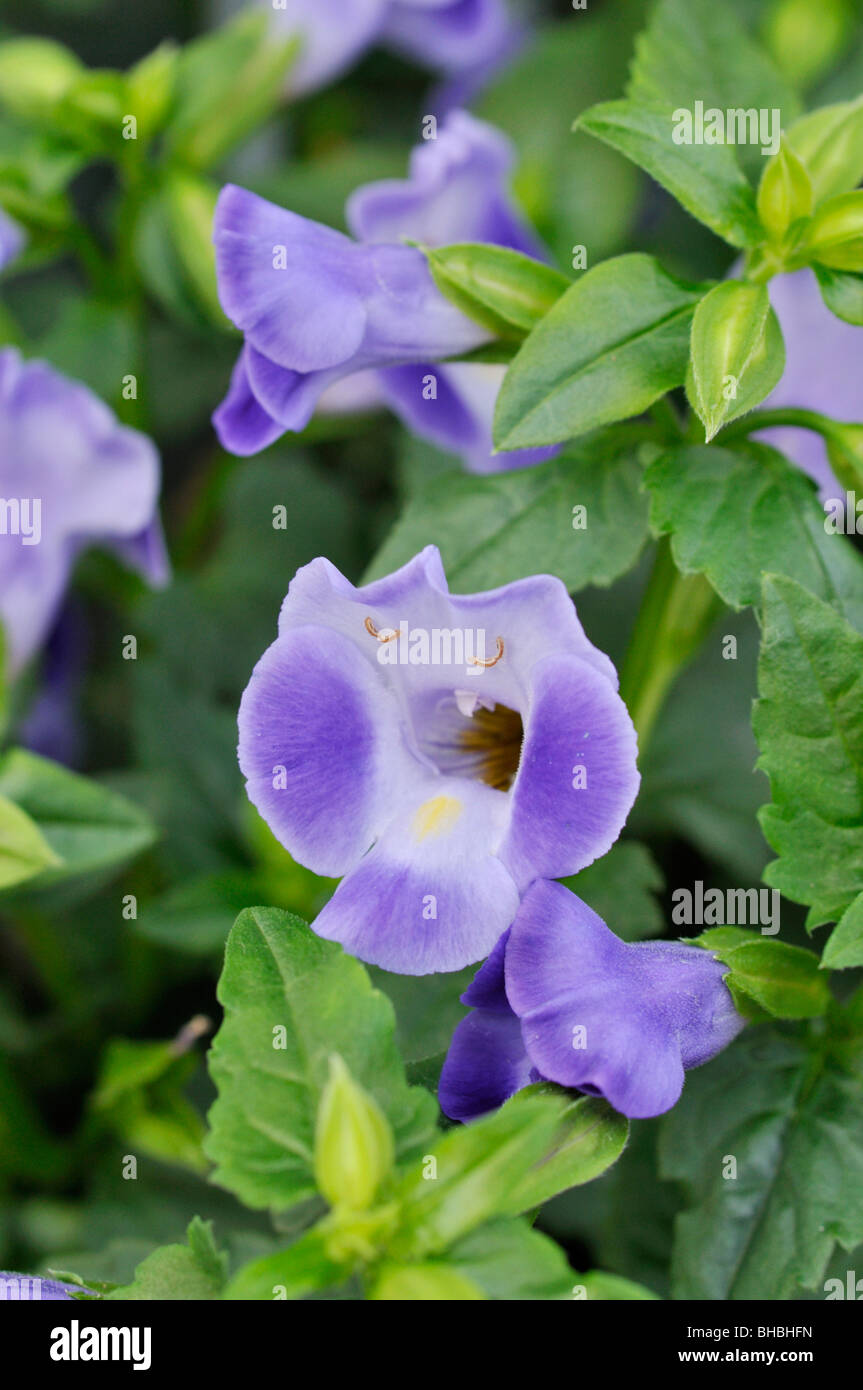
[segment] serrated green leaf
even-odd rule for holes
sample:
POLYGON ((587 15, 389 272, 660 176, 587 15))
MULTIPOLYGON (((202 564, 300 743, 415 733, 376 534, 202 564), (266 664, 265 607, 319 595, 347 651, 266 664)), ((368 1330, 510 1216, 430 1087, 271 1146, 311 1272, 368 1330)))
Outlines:
POLYGON ((316 1291, 342 1283, 350 1275, 350 1266, 337 1259, 330 1253, 328 1236, 324 1227, 316 1226, 304 1234, 287 1249, 251 1262, 240 1269, 232 1278, 224 1294, 225 1299, 242 1301, 281 1300, 294 1301, 316 1291))
POLYGON ((822 956, 822 963, 825 968, 836 969, 844 969, 863 966, 863 893, 860 893, 843 914, 826 943, 822 956))
POLYGON ((846 612, 853 623, 863 625, 863 560, 842 538, 825 532, 824 517, 810 481, 771 447, 749 441, 726 448, 719 446, 681 446, 656 459, 645 471, 645 484, 651 496, 650 524, 659 533, 671 532, 673 557, 683 573, 703 572, 724 601, 734 608, 759 604, 763 572, 793 575, 813 593, 846 612))
POLYGON ((187 1231, 187 1245, 167 1245, 155 1251, 136 1268, 134 1280, 130 1285, 118 1287, 105 1295, 107 1301, 151 1301, 212 1300, 221 1297, 227 1274, 227 1257, 216 1246, 211 1222, 204 1222, 195 1216, 187 1231))
POLYGON ((753 727, 761 752, 759 766, 769 775, 772 800, 759 816, 766 838, 779 857, 768 866, 764 879, 787 897, 810 906, 809 927, 838 918, 863 889, 863 638, 833 609, 790 578, 767 575, 764 582, 762 647, 759 665, 759 699, 754 710, 753 727))
POLYGON ((863 271, 863 189, 834 196, 821 205, 807 226, 805 236, 799 246, 799 255, 835 270, 856 273, 863 271))
POLYGON ((501 337, 519 339, 532 330, 572 283, 567 277, 545 264, 508 248, 483 244, 464 243, 426 251, 429 267, 440 291, 469 316, 501 337))
POLYGON ((559 300, 525 341, 509 368, 497 400, 494 425, 495 445, 502 450, 556 443, 640 413, 663 394, 683 383, 687 366, 691 317, 705 287, 689 285, 666 272, 653 257, 637 253, 611 259, 586 272, 559 300))
POLYGON ((863 1236, 863 1099, 860 1025, 845 1027, 841 1019, 834 1026, 834 1038, 813 1051, 798 1037, 780 1035, 764 1028, 749 1029, 710 1065, 690 1073, 680 1103, 662 1120, 660 1146, 661 1176, 682 1183, 688 1209, 676 1219, 672 1296, 677 1299, 784 1300, 820 1283, 835 1241, 851 1250, 863 1236))
POLYGON ((220 1094, 209 1114, 211 1131, 204 1148, 217 1166, 213 1179, 253 1207, 286 1208, 316 1193, 313 1169, 314 1133, 319 1101, 327 1079, 330 1054, 339 1052, 355 1080, 377 1100, 394 1130, 397 1154, 403 1160, 426 1146, 434 1132, 435 1102, 428 1092, 407 1086, 394 1038, 394 1015, 389 1001, 372 987, 363 966, 332 943, 317 938, 301 920, 277 909, 251 908, 239 915, 229 937, 218 994, 226 1014, 209 1056, 210 1072, 220 1094))
POLYGON ((771 308, 766 287, 729 279, 714 287, 697 306, 692 323, 691 352, 686 384, 689 400, 705 427, 708 443, 721 427, 760 404, 781 379, 785 363, 784 343, 776 315, 771 308))
POLYGON ((636 101, 623 99, 597 104, 579 117, 575 128, 587 131, 644 169, 693 216, 734 247, 743 248, 757 245, 763 238, 753 191, 737 162, 731 145, 679 144, 674 141, 675 128, 670 105, 646 105, 636 101))
POLYGON ((605 586, 633 566, 648 536, 647 502, 638 489, 642 471, 638 455, 644 432, 621 426, 569 445, 559 457, 529 468, 480 477, 462 472, 442 474, 420 490, 412 499, 370 567, 367 579, 391 572, 431 541, 439 546, 451 587, 465 593, 493 588, 536 572, 538 555, 544 572, 558 576, 572 593, 590 584, 605 586), (625 510, 628 525, 620 526, 620 517, 625 510))

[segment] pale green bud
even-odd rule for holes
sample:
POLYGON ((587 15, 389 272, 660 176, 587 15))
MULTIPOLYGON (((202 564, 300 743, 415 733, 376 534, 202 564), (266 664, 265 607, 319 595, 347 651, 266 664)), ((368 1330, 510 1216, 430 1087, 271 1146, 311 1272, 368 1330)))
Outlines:
POLYGON ((330 1057, 330 1073, 319 1103, 316 1126, 314 1168, 319 1190, 332 1207, 363 1211, 371 1206, 382 1182, 391 1169, 394 1158, 393 1136, 388 1120, 374 1099, 354 1081, 340 1056, 330 1057))
POLYGON ((863 271, 863 190, 834 196, 819 207, 808 228, 803 248, 810 259, 832 268, 857 272, 863 271))
POLYGON ((373 1301, 481 1301, 487 1298, 485 1292, 456 1269, 443 1263, 428 1262, 404 1265, 391 1263, 382 1266, 368 1297, 373 1301))
POLYGON ((17 117, 39 120, 45 118, 86 70, 72 52, 63 46, 49 39, 11 39, 0 44, 0 104, 17 117))
POLYGON ((794 221, 811 216, 814 206, 814 197, 810 178, 804 165, 784 139, 776 155, 768 161, 760 182, 757 198, 757 209, 762 224, 773 241, 780 241, 794 221))

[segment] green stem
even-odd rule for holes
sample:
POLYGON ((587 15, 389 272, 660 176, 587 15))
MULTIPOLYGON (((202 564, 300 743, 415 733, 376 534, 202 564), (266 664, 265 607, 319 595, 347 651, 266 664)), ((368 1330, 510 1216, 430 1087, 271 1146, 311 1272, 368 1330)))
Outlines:
POLYGON ((783 426, 803 427, 821 434, 829 433, 833 422, 826 417, 816 412, 801 408, 788 407, 760 411, 742 417, 726 426, 717 437, 717 443, 770 427, 783 426))
POLYGON ((640 753, 642 757, 665 698, 678 674, 696 653, 721 607, 720 601, 706 579, 700 574, 684 575, 675 567, 668 536, 659 540, 654 564, 636 621, 621 674, 621 694, 629 709, 638 736, 640 753))

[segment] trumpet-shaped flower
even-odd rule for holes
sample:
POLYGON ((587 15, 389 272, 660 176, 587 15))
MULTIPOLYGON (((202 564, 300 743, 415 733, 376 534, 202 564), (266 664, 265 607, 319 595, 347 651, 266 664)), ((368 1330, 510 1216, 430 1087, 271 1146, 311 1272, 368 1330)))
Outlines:
POLYGON ((160 470, 157 452, 148 437, 120 425, 110 409, 84 386, 65 378, 44 362, 24 362, 13 348, 0 351, 0 622, 4 630, 8 666, 14 674, 42 644, 53 624, 77 556, 90 545, 104 545, 155 585, 166 579, 167 565, 157 509, 160 470))
POLYGON ((217 208, 215 234, 220 294, 225 312, 244 333, 246 342, 227 397, 213 418, 222 442, 232 453, 251 454, 273 442, 284 431, 304 428, 318 404, 323 409, 355 409, 385 400, 414 432, 461 456, 472 471, 494 471, 535 463, 556 450, 524 450, 498 455, 492 454, 491 421, 505 368, 483 363, 440 363, 440 359, 466 353, 488 341, 489 334, 457 310, 437 291, 421 251, 403 243, 406 239, 434 246, 461 241, 490 242, 539 257, 542 246, 510 198, 508 184, 513 158, 510 143, 493 128, 462 112, 453 112, 436 136, 414 150, 407 180, 388 180, 356 190, 347 203, 346 216, 354 241, 234 187, 224 189, 217 208))
POLYGON ((606 852, 618 835, 638 789, 635 735, 609 659, 588 641, 561 581, 540 575, 472 596, 450 595, 437 549, 429 547, 396 572, 358 589, 322 558, 299 570, 283 603, 277 639, 258 662, 242 700, 239 717, 239 758, 252 802, 293 857, 319 874, 344 878, 313 928, 365 960, 407 975, 456 970, 487 955, 515 915, 521 894, 535 878, 569 875, 606 852))
POLYGON ((288 86, 293 95, 306 94, 337 78, 377 43, 387 44, 426 66, 458 79, 473 78, 476 85, 512 54, 523 32, 508 14, 505 0, 277 0, 267 0, 281 33, 298 35, 302 44, 296 61, 289 74, 288 86))
POLYGON ((494 1108, 529 1083, 543 1079, 606 1098, 618 1111, 638 1119, 661 1114, 675 1104, 682 1090, 685 1070, 706 1062, 733 1040, 744 1024, 723 981, 728 970, 700 947, 673 942, 624 943, 589 907, 560 883, 536 882, 524 896, 516 918, 461 999, 474 1011, 458 1025, 441 1075, 439 1099, 449 1117, 466 1121, 494 1108))

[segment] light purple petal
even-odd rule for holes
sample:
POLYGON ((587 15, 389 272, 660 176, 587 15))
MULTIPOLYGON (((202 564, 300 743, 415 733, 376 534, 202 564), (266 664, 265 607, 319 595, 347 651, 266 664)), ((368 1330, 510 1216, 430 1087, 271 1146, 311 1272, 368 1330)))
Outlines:
POLYGON ((92 1292, 83 1286, 61 1282, 56 1280, 7 1271, 0 1271, 0 1301, 74 1301, 71 1295, 92 1292))
POLYGON ((153 582, 164 582, 168 568, 156 512, 161 470, 157 451, 148 437, 120 425, 109 408, 83 385, 66 379, 44 362, 23 362, 14 349, 0 351, 0 497, 31 509, 27 530, 39 511, 38 540, 31 544, 21 533, 0 536, 0 612, 11 656, 11 670, 17 671, 40 645, 52 625, 77 554, 93 543, 112 548, 153 582))
POLYGON ((490 67, 509 55, 516 30, 503 0, 444 0, 440 3, 425 3, 421 0, 398 0, 389 7, 383 29, 383 37, 394 46, 422 63, 452 72, 461 72, 490 67))
POLYGON ((480 783, 451 778, 428 782, 422 794, 394 807, 394 819, 374 847, 341 884, 313 924, 318 935, 341 942, 348 952, 390 971, 414 975, 458 970, 488 954, 517 911, 518 895, 514 882, 493 852, 506 814, 506 796, 480 783))
POLYGON ((636 767, 637 739, 628 712, 611 684, 585 662, 569 655, 550 655, 534 667, 521 761, 512 793, 513 809, 509 832, 499 853, 519 883, 525 886, 534 876, 554 878, 574 873, 607 852, 617 838, 634 801, 640 781, 636 767))
POLYGON ((213 415, 213 424, 221 444, 228 452, 245 457, 256 453, 268 447, 284 432, 283 426, 269 414, 257 400, 249 383, 247 364, 249 349, 244 347, 234 367, 228 393, 213 415))
MULTIPOLYGON (((799 407, 816 411, 841 421, 855 422, 863 419, 863 330, 835 317, 824 304, 814 273, 809 268, 775 277, 768 283, 770 298, 785 339, 786 365, 781 381, 763 404, 764 408, 799 407)), ((831 470, 822 436, 806 429, 783 427, 760 432, 756 437, 766 440, 797 463, 818 485, 823 495, 836 496, 844 495, 831 470)))
POLYGON ((482 242, 501 245, 545 260, 547 252, 510 195, 509 183, 516 155, 510 142, 500 131, 463 111, 453 111, 439 128, 436 137, 422 142, 412 151, 408 179, 383 181, 358 188, 349 198, 345 208, 349 227, 358 240, 383 243, 409 239, 433 247, 459 242, 482 242))
POLYGON ((363 55, 363 51, 375 42, 390 0, 281 0, 278 8, 266 0, 273 13, 280 36, 297 35, 303 40, 300 52, 288 75, 288 91, 295 96, 302 95, 332 81, 363 55))
POLYGON ((16 259, 23 249, 26 243, 26 238, 23 229, 8 216, 4 211, 0 208, 0 271, 16 259))

